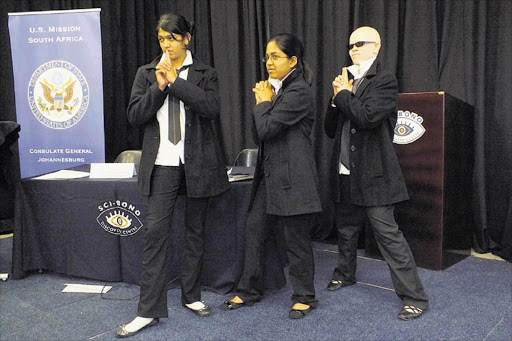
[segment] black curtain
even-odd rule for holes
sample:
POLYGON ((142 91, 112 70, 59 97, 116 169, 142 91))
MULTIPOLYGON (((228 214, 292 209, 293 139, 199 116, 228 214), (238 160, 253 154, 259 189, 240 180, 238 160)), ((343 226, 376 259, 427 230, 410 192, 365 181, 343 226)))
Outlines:
POLYGON ((332 142, 323 135, 322 118, 332 91, 331 83, 342 67, 351 63, 345 46, 352 29, 367 24, 378 29, 383 41, 380 58, 396 71, 401 92, 445 91, 475 107, 475 133, 473 245, 477 251, 494 253, 512 261, 512 2, 508 0, 245 0, 145 0, 25 0, 4 3, 0 11, 0 57, 2 61, 0 68, 0 120, 16 120, 14 102, 13 79, 7 20, 7 12, 92 8, 101 8, 103 58, 106 158, 111 162, 122 150, 141 148, 141 132, 127 123, 125 111, 137 67, 150 61, 160 52, 155 35, 155 23, 160 14, 172 9, 198 25, 191 49, 198 58, 215 67, 220 75, 222 119, 220 124, 226 156, 230 164, 241 149, 255 146, 251 131, 252 122, 250 114, 254 101, 251 89, 255 82, 265 78, 264 65, 258 60, 264 53, 265 43, 270 36, 283 32, 291 32, 302 38, 306 51, 306 60, 315 72, 316 78, 313 86, 317 101, 317 120, 314 130, 316 159, 321 179, 322 200, 326 211, 319 237, 327 235, 331 225, 327 192, 327 161, 332 142))

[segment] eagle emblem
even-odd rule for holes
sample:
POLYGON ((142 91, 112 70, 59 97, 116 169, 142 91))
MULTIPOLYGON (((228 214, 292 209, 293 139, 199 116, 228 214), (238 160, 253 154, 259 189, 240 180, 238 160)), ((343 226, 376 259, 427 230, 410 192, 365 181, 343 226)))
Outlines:
POLYGON ((89 87, 86 79, 80 70, 74 65, 68 62, 59 60, 53 60, 45 63, 40 66, 33 73, 28 85, 28 101, 31 111, 36 119, 42 124, 52 129, 67 129, 78 123, 84 116, 87 110, 89 102, 89 87))
MULTIPOLYGON (((76 81, 74 81, 70 78, 67 82, 60 87, 58 87, 44 79, 40 84, 43 90, 43 94, 47 102, 51 104, 50 108, 43 106, 43 110, 48 113, 55 110, 58 112, 64 110, 68 111, 68 114, 72 114, 73 107, 78 103, 78 99, 75 99, 68 107, 67 103, 71 101, 73 97, 73 92, 74 86, 76 81)), ((42 104, 40 100, 40 105, 42 104)))

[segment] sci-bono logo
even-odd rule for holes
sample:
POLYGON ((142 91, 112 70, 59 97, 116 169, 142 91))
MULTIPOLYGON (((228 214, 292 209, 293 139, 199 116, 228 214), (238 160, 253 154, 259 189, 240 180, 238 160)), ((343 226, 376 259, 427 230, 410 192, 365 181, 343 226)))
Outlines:
POLYGON ((398 110, 397 122, 394 129, 394 135, 393 142, 397 144, 409 144, 417 140, 424 134, 426 130, 423 126, 423 118, 419 115, 413 112, 398 110))
POLYGON ((121 236, 127 236, 135 234, 143 225, 140 219, 141 212, 132 204, 125 201, 117 200, 115 201, 108 201, 104 202, 98 206, 98 211, 100 212, 96 219, 99 225, 107 232, 121 236))

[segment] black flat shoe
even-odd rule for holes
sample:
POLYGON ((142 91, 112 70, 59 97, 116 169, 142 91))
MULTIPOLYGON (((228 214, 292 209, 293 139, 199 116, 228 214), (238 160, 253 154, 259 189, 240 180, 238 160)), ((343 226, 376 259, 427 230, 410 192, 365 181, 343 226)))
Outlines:
POLYGON ((193 309, 189 307, 184 303, 182 303, 183 306, 189 310, 193 312, 197 315, 201 317, 207 317, 211 315, 211 308, 207 305, 205 303, 204 307, 201 308, 197 310, 193 309))
POLYGON ((313 308, 311 306, 305 310, 291 309, 289 313, 289 318, 292 319, 301 319, 305 317, 313 308))
POLYGON ((159 322, 159 318, 154 318, 152 321, 143 327, 135 331, 131 332, 130 332, 125 329, 126 325, 123 325, 118 328, 116 332, 116 336, 119 338, 126 338, 134 335, 143 330, 147 328, 155 325, 159 322))
POLYGON ((344 287, 349 286, 341 281, 337 280, 331 280, 331 283, 330 281, 327 287, 327 290, 332 291, 338 290, 344 287))
POLYGON ((407 305, 406 304, 398 314, 398 318, 404 320, 408 320, 415 319, 419 317, 423 314, 423 310, 414 306, 407 305))
POLYGON ((231 300, 227 300, 223 302, 220 307, 221 309, 226 311, 229 310, 234 310, 244 306, 244 303, 236 303, 229 301, 231 300))

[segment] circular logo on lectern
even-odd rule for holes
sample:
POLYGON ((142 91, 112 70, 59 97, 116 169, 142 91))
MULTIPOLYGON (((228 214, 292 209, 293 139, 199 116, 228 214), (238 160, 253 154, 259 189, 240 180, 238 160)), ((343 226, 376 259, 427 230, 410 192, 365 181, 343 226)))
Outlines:
POLYGON ((86 112, 89 102, 89 90, 87 82, 81 71, 75 66, 69 62, 58 60, 54 60, 45 63, 35 70, 29 82, 28 89, 28 98, 30 109, 33 114, 39 122, 48 127, 54 129, 67 129, 79 122, 86 112))
POLYGON ((398 113, 397 122, 395 126, 393 142, 397 144, 409 144, 417 140, 424 134, 426 130, 423 126, 423 118, 419 115, 413 112, 399 110, 398 113))
POLYGON ((133 205, 124 201, 116 200, 118 201, 108 201, 104 202, 98 206, 98 210, 100 213, 96 219, 98 223, 105 231, 116 235, 127 236, 135 234, 144 225, 139 218, 141 212, 133 205))

